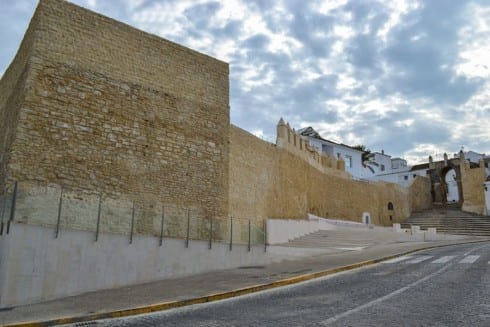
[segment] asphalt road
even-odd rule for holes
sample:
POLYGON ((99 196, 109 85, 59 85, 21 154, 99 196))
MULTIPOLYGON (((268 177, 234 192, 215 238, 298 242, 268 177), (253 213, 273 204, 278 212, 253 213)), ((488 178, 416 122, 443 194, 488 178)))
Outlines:
POLYGON ((414 255, 304 283, 227 300, 127 318, 98 321, 95 326, 297 326, 490 326, 490 242, 447 247, 421 252, 414 255))

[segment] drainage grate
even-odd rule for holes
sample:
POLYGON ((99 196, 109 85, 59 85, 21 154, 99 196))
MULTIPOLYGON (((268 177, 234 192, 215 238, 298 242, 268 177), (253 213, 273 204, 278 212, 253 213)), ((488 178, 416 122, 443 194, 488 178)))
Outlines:
POLYGON ((87 322, 83 322, 77 323, 74 325, 78 327, 85 326, 91 326, 96 325, 99 323, 96 321, 89 321, 87 322))

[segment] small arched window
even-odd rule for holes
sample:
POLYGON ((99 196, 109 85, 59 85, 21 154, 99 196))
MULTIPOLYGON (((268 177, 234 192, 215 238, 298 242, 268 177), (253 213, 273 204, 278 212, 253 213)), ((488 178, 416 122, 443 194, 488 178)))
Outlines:
POLYGON ((394 207, 392 202, 389 202, 388 205, 388 210, 394 210, 394 207))

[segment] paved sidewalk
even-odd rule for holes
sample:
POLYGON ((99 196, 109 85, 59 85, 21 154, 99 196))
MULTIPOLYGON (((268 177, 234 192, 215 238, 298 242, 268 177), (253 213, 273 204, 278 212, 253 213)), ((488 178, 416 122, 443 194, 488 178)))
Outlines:
POLYGON ((372 263, 381 259, 404 254, 408 252, 425 248, 483 240, 482 238, 468 238, 463 240, 424 242, 392 242, 373 245, 361 251, 342 251, 322 253, 269 264, 264 266, 241 267, 233 269, 217 271, 191 276, 165 280, 127 287, 93 292, 41 303, 10 308, 0 309, 0 324, 14 325, 26 322, 37 322, 42 324, 31 324, 31 326, 43 326, 61 323, 70 323, 92 319, 122 315, 128 315, 214 300, 252 292, 259 290, 297 282, 372 263), (343 266, 356 265, 344 269, 343 266), (59 318, 68 318, 63 321, 59 318))

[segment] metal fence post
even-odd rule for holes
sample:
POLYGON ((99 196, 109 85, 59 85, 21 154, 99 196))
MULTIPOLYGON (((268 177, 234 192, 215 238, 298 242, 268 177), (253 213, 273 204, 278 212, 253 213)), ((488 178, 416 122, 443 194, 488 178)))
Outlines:
POLYGON ((229 250, 232 251, 233 237, 233 216, 230 216, 230 239, 229 250))
POLYGON ((264 219, 263 222, 264 241, 264 252, 267 252, 267 226, 266 219, 264 219))
POLYGON ((7 203, 7 194, 5 191, 5 196, 4 196, 2 209, 0 221, 0 235, 3 235, 4 225, 4 217, 6 209, 7 203))
POLYGON ((190 211, 188 208, 187 215, 187 230, 186 234, 185 247, 188 248, 189 246, 189 241, 190 225, 190 211))
POLYGON ((248 250, 250 253, 251 249, 251 221, 249 218, 248 225, 248 250))
POLYGON ((63 198, 63 187, 61 187, 60 197, 59 201, 58 212, 56 228, 55 233, 55 238, 58 238, 59 234, 60 223, 61 219, 62 206, 63 198))
POLYGON ((209 238, 209 242, 208 249, 212 249, 212 243, 213 229, 212 231, 213 227, 213 221, 211 216, 210 218, 210 225, 209 238))
POLYGON ((98 241, 99 231, 100 222, 101 214, 101 206, 102 194, 100 194, 99 199, 98 207, 97 220, 96 230, 95 241, 96 242, 98 241))
POLYGON ((9 220, 7 221, 7 225, 6 234, 9 234, 10 230, 10 225, 11 221, 13 221, 15 217, 16 204, 18 188, 18 181, 16 181, 14 185, 14 191, 12 199, 12 203, 11 208, 9 220))
POLYGON ((132 244, 133 236, 134 223, 135 211, 135 205, 133 200, 132 212, 131 225, 130 235, 129 244, 132 244))
POLYGON ((159 242, 159 246, 162 246, 163 242, 164 223, 165 213, 165 208, 163 204, 162 206, 162 211, 161 222, 161 226, 159 242))

